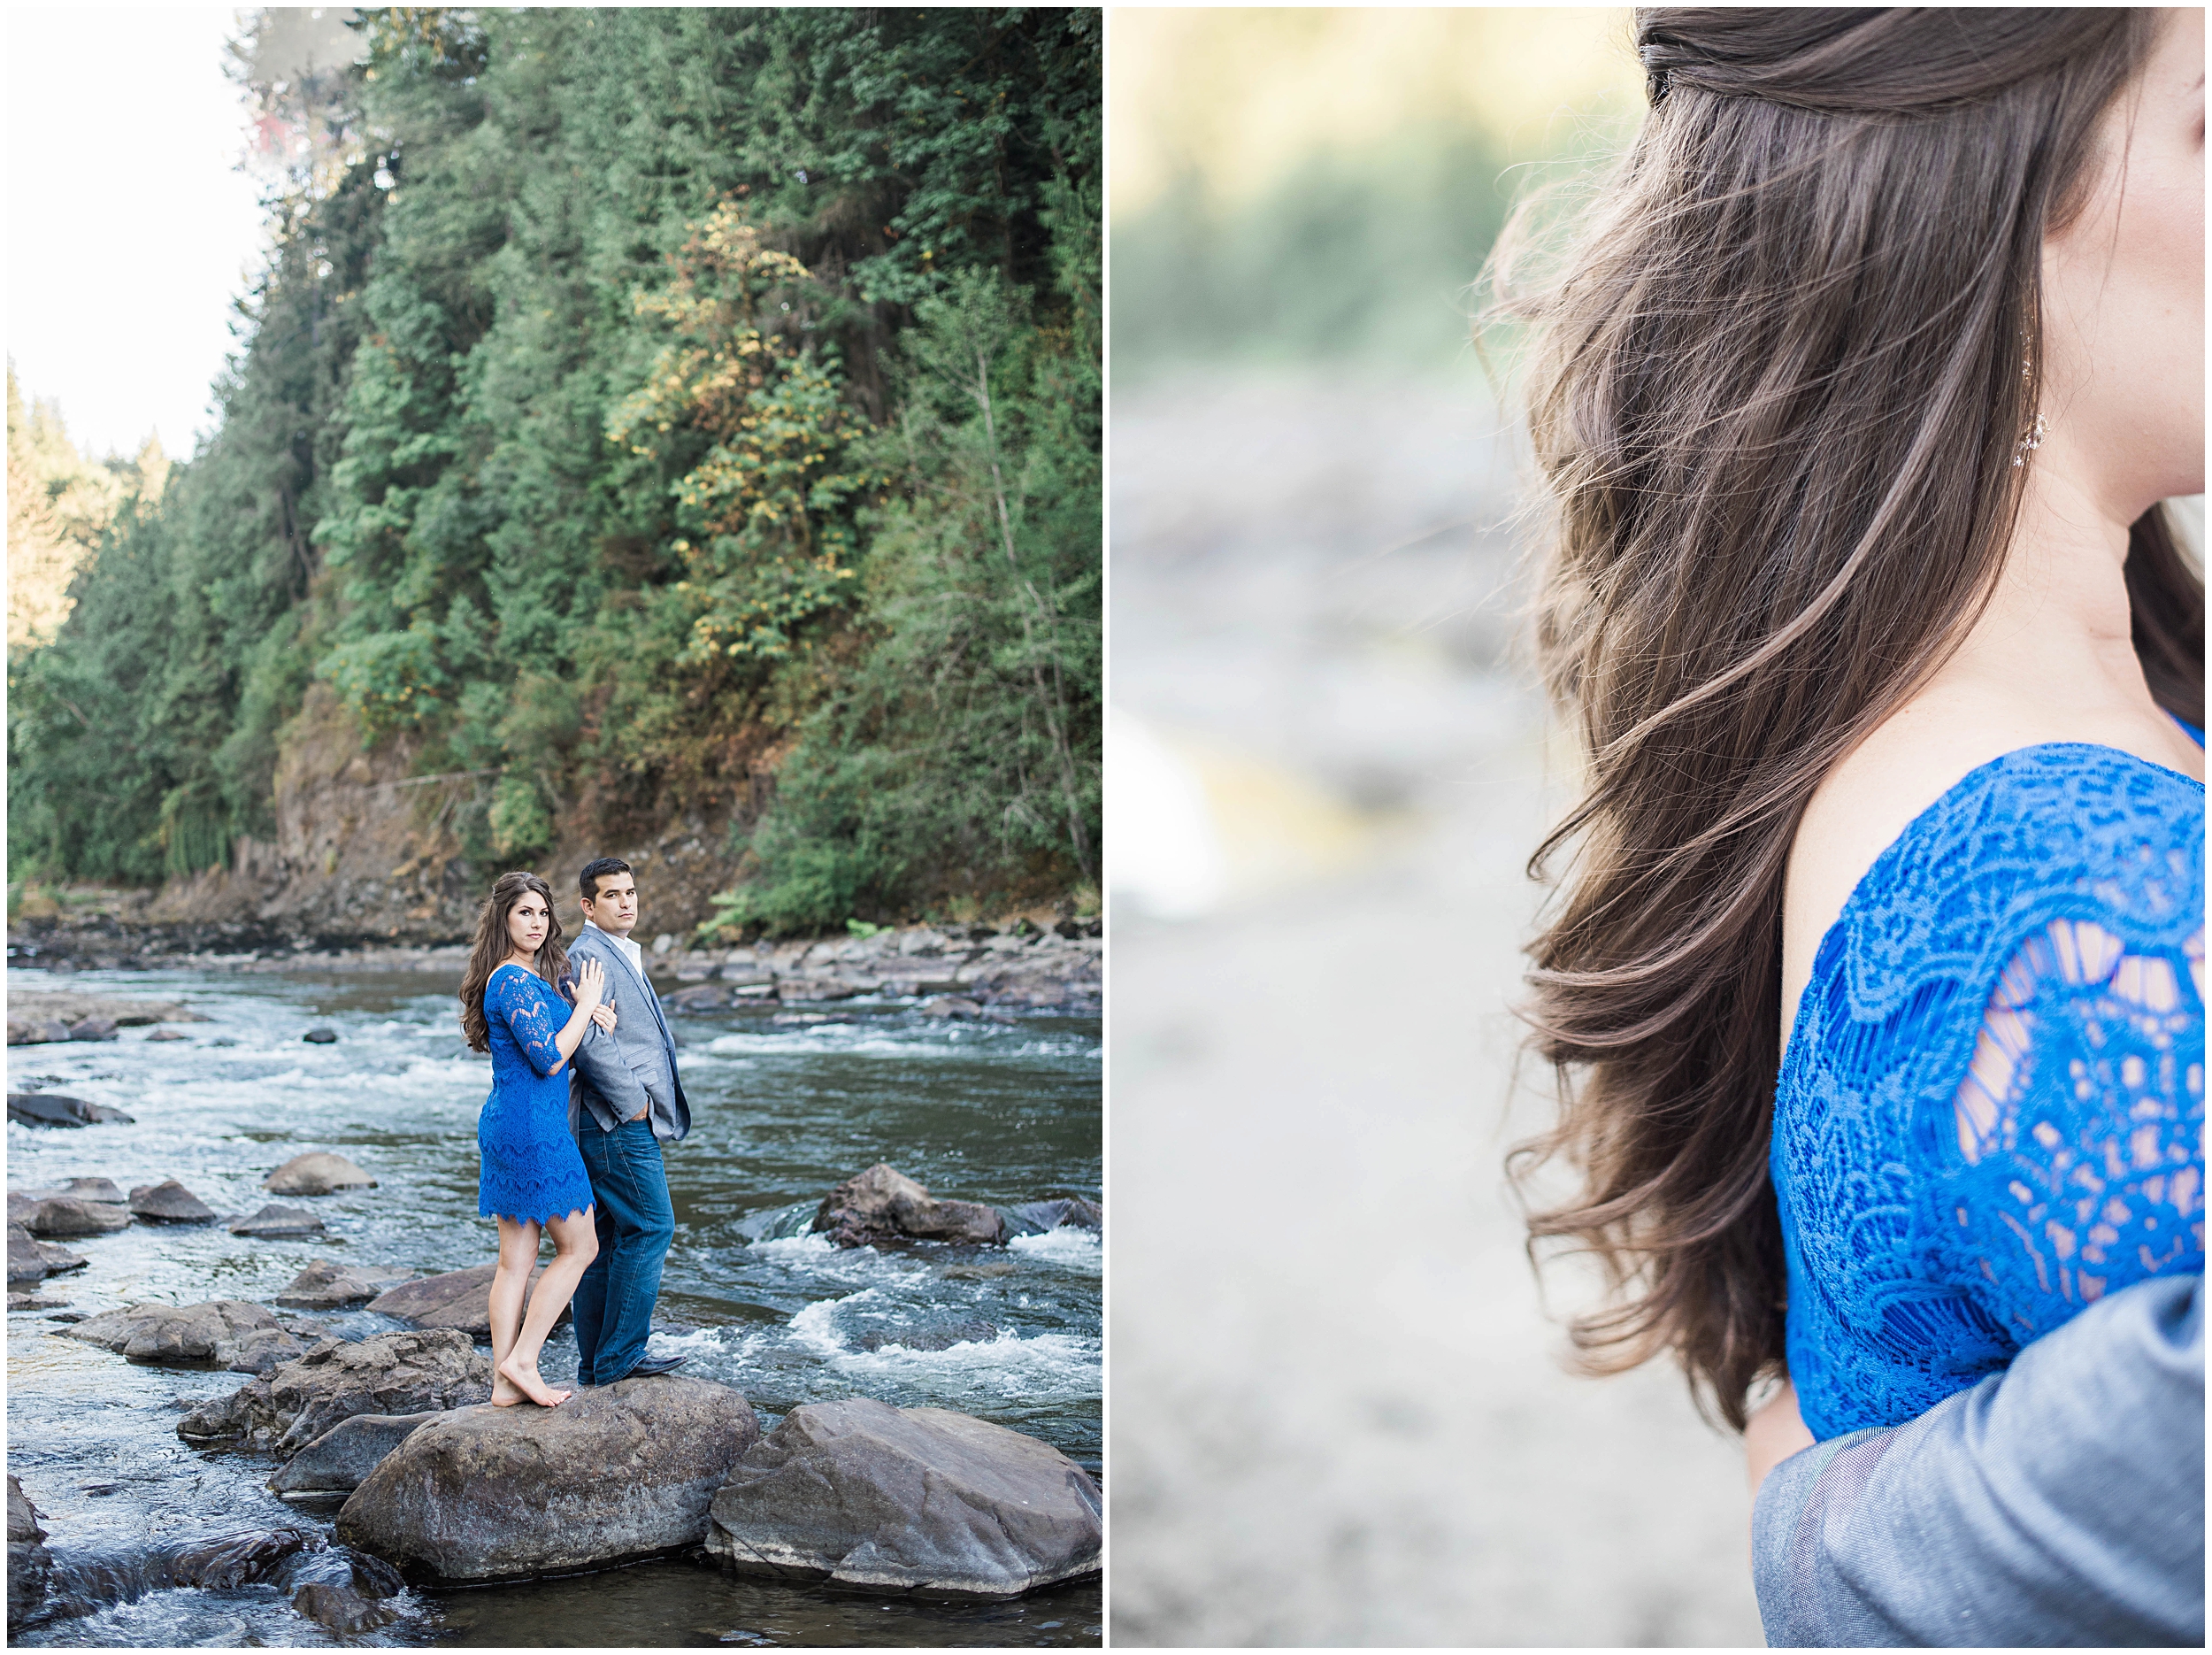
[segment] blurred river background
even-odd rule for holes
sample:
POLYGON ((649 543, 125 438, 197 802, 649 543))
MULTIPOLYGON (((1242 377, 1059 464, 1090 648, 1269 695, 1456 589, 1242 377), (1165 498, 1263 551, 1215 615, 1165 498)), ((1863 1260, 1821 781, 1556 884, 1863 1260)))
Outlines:
POLYGON ((1523 867, 1570 779, 1520 647, 1517 446, 1470 343, 1471 287, 1514 198, 1542 181, 1580 177, 1633 130, 1642 91, 1617 10, 1118 12, 1110 21, 1112 325, 1110 842, 1112 845, 1110 1636, 1120 1644, 1757 1645, 1762 1638, 1747 1571, 1747 1504, 1737 1439, 1701 1424, 1671 1366, 1597 1382, 1565 1372, 1559 1316, 1590 1288, 1564 1271, 1532 1275, 1502 1160, 1547 1111, 1533 1072, 1516 1089, 1514 998, 1540 894, 1523 867))

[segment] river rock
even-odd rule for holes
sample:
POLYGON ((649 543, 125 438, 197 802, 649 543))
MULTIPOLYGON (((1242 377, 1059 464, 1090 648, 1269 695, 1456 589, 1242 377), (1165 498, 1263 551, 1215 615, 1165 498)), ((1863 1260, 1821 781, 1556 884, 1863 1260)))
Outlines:
POLYGON ((371 1301, 397 1283, 411 1280, 411 1273, 403 1268, 348 1265, 320 1259, 314 1260, 274 1298, 278 1306, 311 1310, 335 1310, 371 1301))
POLYGON ((283 1363, 266 1377, 250 1382, 228 1397, 211 1401, 185 1415, 176 1428, 180 1437, 196 1446, 272 1452, 286 1459, 356 1413, 403 1414, 464 1406, 489 1399, 491 1366, 465 1333, 443 1329, 383 1334, 353 1343, 326 1339, 301 1358, 283 1363))
POLYGON ((307 1031, 303 1036, 304 1043, 322 1044, 337 1043, 339 1036, 335 1029, 326 1027, 317 1027, 307 1031))
POLYGON ((7 1504, 7 1626, 12 1632, 42 1604, 51 1567, 50 1555, 42 1544, 46 1533, 37 1520, 39 1514, 13 1474, 6 1475, 7 1504))
POLYGON ((12 1019, 7 1021, 6 1043, 10 1046, 61 1043, 69 1040, 69 1025, 58 1018, 35 1018, 21 1020, 12 1019))
POLYGON ((706 1549, 742 1574, 953 1598, 1004 1598, 1099 1569, 1102 1537, 1100 1493, 1094 1481, 1056 1448, 1006 1428, 940 1409, 896 1409, 871 1398, 800 1405, 740 1462, 712 1502, 706 1549))
POLYGON ((101 1017, 90 1017, 69 1026, 67 1032, 69 1040, 75 1042, 113 1041, 119 1039, 119 1026, 113 1019, 101 1017))
POLYGON ((269 1203, 254 1214, 234 1217, 226 1227, 234 1235, 268 1238, 297 1238, 315 1234, 325 1228, 322 1220, 304 1208, 269 1203))
POLYGON ((1081 1197, 1059 1197, 1013 1205, 1001 1210, 1010 1234, 1041 1234, 1061 1227, 1102 1230, 1102 1210, 1099 1205, 1081 1197))
POLYGON ((849 1247, 910 1238, 988 1244, 1003 1239, 1004 1226, 996 1210, 981 1203, 931 1198, 925 1187, 880 1163, 835 1187, 824 1200, 811 1227, 816 1233, 826 1232, 836 1246, 849 1247))
POLYGON ((155 1304, 136 1305, 82 1320, 64 1334, 139 1361, 155 1364, 208 1364, 242 1373, 268 1374, 282 1362, 305 1355, 310 1346, 257 1305, 225 1299, 180 1307, 155 1304))
POLYGON ((291 1599, 296 1612, 339 1634, 358 1634, 389 1623, 400 1617, 400 1610, 380 1598, 366 1596, 355 1586, 344 1583, 313 1582, 301 1586, 291 1599))
POLYGON ((8 1093, 8 1119, 28 1127, 77 1128, 98 1124, 134 1124, 134 1118, 119 1109, 58 1093, 8 1093))
POLYGON ((173 1178, 159 1183, 135 1187, 128 1194, 128 1210, 134 1217, 152 1222, 174 1223, 206 1223, 213 1221, 218 1214, 173 1178))
POLYGON ((972 1020, 981 1017, 984 1009, 979 1003, 964 997, 940 994, 926 1000, 919 1009, 921 1014, 931 1018, 972 1020))
POLYGON ((296 1554, 313 1549, 318 1536, 303 1530, 287 1528, 270 1530, 251 1528, 194 1540, 163 1549, 146 1562, 146 1571, 151 1583, 174 1588, 232 1590, 268 1581, 296 1554))
POLYGON ((62 1184, 26 1190, 21 1193, 37 1201, 58 1197, 73 1197, 89 1201, 111 1205, 122 1205, 126 1199, 125 1192, 111 1180, 104 1177, 71 1177, 62 1184))
POLYGON ((377 1181, 360 1166, 343 1157, 328 1151, 311 1151, 291 1158, 264 1179, 264 1188, 273 1194, 297 1196, 322 1196, 349 1188, 375 1188, 377 1181))
POLYGON ((170 1028, 156 1028, 144 1037, 148 1043, 162 1043, 190 1040, 190 1036, 182 1031, 170 1028))
POLYGON ((88 1260, 58 1245, 35 1240, 26 1228, 11 1219, 9 1228, 9 1280, 12 1284, 42 1280, 45 1275, 83 1268, 88 1260))
MULTIPOLYGON (((410 1281, 380 1294, 366 1305, 370 1311, 406 1321, 418 1328, 458 1329, 481 1343, 489 1341, 488 1292, 497 1266, 494 1263, 410 1281)), ((571 1319, 571 1308, 565 1305, 554 1325, 558 1326, 571 1319)), ((544 1266, 534 1267, 529 1290, 533 1291, 544 1266)))
POLYGON ((9 1011, 31 1020, 56 1020, 66 1025, 95 1018, 109 1020, 124 1028, 166 1022, 196 1022, 211 1020, 181 1003, 144 1000, 83 993, 73 990, 33 990, 8 993, 9 1011))
POLYGON ((19 1223, 35 1236, 74 1236, 110 1233, 130 1227, 130 1214, 122 1207, 70 1195, 20 1196, 12 1192, 9 1205, 9 1222, 19 1223))
POLYGON ((436 1410, 402 1415, 356 1414, 304 1446, 276 1473, 268 1484, 273 1491, 288 1497, 348 1493, 356 1489, 383 1459, 421 1425, 443 1416, 436 1410))
POLYGON ((709 1504, 733 1468, 760 1437, 754 1413, 741 1392, 710 1382, 660 1375, 582 1389, 557 1407, 470 1408, 429 1422, 411 1433, 356 1490, 338 1515, 335 1533, 341 1543, 392 1562, 414 1579, 454 1582, 521 1578, 601 1567, 698 1544, 707 1533, 709 1504))
POLYGON ((68 1303, 66 1299, 35 1293, 10 1291, 7 1296, 7 1308, 10 1312, 50 1310, 65 1308, 68 1303))

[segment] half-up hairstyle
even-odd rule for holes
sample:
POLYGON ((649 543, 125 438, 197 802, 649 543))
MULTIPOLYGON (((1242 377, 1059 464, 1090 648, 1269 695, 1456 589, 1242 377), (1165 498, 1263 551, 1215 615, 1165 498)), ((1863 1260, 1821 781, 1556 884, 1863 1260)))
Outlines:
MULTIPOLYGON (((1586 790, 1530 863, 1537 878, 1563 852, 1569 866, 1532 951, 1531 1046, 1555 1072, 1561 1109, 1554 1131, 1514 1151, 1517 1181, 1558 1157, 1582 1174, 1574 1200, 1530 1217, 1532 1254, 1555 1242, 1595 1254, 1609 1282, 1608 1305, 1571 1325, 1583 1366, 1610 1373, 1672 1351, 1701 1404, 1740 1429, 1752 1385, 1782 1368, 1786 1273, 1767 1149, 1779 1051, 1781 912, 1786 864, 1804 806, 1824 774, 1923 685, 1983 612, 2013 534, 2038 399, 2039 265, 2044 237, 2080 212, 2095 178, 2101 119, 2147 58, 2157 23, 2135 10, 1686 8, 1638 11, 1634 30, 1653 106, 1555 279, 1527 287, 1511 233, 1493 267, 1502 314, 1533 327, 1527 412, 1551 506, 1535 635, 1548 688, 1579 735, 1586 790)), ((2158 702, 2194 724, 2202 720, 2203 586, 2156 509, 2133 526, 2126 566, 2139 653, 2158 702)))
POLYGON ((480 911, 471 955, 458 994, 462 1028, 470 1049, 480 1051, 489 1050, 488 1027, 483 1009, 484 991, 493 972, 511 955, 514 947, 509 928, 509 913, 526 893, 535 893, 544 900, 548 913, 548 931, 534 959, 535 973, 549 985, 559 985, 567 971, 567 958, 563 943, 564 933, 549 885, 535 874, 517 871, 501 874, 480 911))

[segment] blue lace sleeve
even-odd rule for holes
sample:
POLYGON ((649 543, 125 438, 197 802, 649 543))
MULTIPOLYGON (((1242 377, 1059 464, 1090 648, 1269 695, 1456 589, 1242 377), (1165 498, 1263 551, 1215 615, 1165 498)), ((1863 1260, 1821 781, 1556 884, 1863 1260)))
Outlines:
POLYGON ((1818 954, 1778 1084, 1771 1161, 1789 1261, 1788 1359, 1805 1419, 1817 1437, 1903 1422, 1989 1373, 2104 1294, 2153 1274, 2201 1271, 2204 1251, 2203 800, 2199 784, 2107 749, 2029 749, 1975 774, 1916 821, 1863 880, 1818 954))
POLYGON ((2203 932, 2184 938, 2180 956, 2131 951, 2117 934, 2098 923, 2059 920, 2028 938, 2008 960, 1985 1008, 1969 1070, 1953 1101, 1958 1155, 1988 1199, 1976 1210, 1959 1208, 1955 1266, 1985 1276, 1992 1309, 2030 1340, 2053 1326, 2051 1299, 2075 1310, 2108 1290, 2116 1268, 2148 1275, 2202 1260, 2203 1192, 2193 1122, 2203 1120, 2203 932))
POLYGON ((506 1023, 518 1047, 537 1074, 549 1077, 558 1071, 566 1060, 556 1044, 556 1035, 567 1019, 554 1020, 554 1006, 541 979, 518 970, 495 974, 488 993, 496 1015, 506 1023))

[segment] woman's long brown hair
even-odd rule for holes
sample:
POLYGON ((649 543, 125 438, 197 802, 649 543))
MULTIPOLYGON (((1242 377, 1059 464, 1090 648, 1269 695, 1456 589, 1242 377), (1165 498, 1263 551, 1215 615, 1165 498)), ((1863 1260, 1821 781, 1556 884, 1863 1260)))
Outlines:
MULTIPOLYGON (((1778 1049, 1781 912, 1785 865, 1805 804, 1824 774, 1930 677, 1986 604, 2012 535, 2037 397, 2039 265, 2044 236, 2078 212, 2096 173, 2101 119, 2144 60, 2157 24, 2138 10, 1694 8, 1639 11, 1634 29, 1652 103, 1639 135, 1555 280, 1527 288, 1513 235, 1493 269, 1503 315, 1533 326, 1528 403, 1535 456, 1555 507, 1537 610, 1537 646, 1550 693, 1578 729, 1587 789, 1531 860, 1534 877, 1566 850, 1568 873, 1532 951, 1531 1047, 1555 1069, 1561 1109, 1555 1129, 1512 1153, 1518 1184, 1558 1157, 1583 1176, 1574 1200, 1530 1217, 1532 1255, 1557 1242, 1597 1257, 1611 1291, 1571 1328, 1584 1368, 1611 1373, 1673 1351, 1700 1404, 1740 1429, 1751 1386, 1783 1363, 1786 1272, 1767 1153, 1778 1049)), ((2139 656, 2161 704, 2202 722, 2203 586, 2155 509, 2133 526, 2126 566, 2139 656)))
POLYGON ((548 913, 548 933, 534 957, 535 973, 549 985, 558 985, 567 970, 567 958, 563 943, 564 933, 549 885, 542 879, 528 871, 503 873, 480 908, 470 958, 459 992, 462 1028, 470 1049, 481 1051, 489 1050, 488 1027, 483 1008, 484 990, 494 970, 514 952, 508 916, 522 895, 534 892, 545 901, 548 913))

